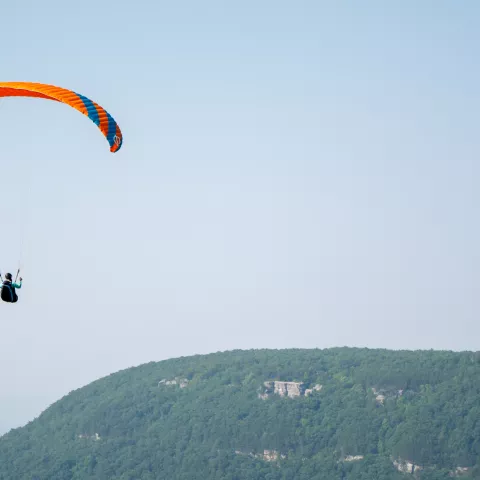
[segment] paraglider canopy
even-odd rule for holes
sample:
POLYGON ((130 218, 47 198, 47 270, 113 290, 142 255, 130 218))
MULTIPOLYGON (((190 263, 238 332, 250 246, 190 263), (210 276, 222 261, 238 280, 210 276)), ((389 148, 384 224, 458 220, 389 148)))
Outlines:
POLYGON ((74 108, 90 118, 97 126, 106 138, 110 146, 110 151, 114 153, 121 149, 123 141, 123 136, 119 126, 110 114, 102 107, 88 98, 78 93, 59 87, 47 84, 27 82, 0 82, 0 97, 7 97, 18 96, 40 98, 62 102, 74 108))

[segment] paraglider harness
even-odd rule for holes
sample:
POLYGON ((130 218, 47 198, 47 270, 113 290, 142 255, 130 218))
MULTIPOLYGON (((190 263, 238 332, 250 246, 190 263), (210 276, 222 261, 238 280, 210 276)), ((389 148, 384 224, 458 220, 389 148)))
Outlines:
MULTIPOLYGON (((16 303, 18 300, 18 296, 15 289, 12 284, 13 282, 10 280, 3 280, 3 279, 0 273, 0 278, 2 282, 0 297, 3 301, 10 303, 16 303)), ((18 271, 17 274, 15 281, 17 280, 18 275, 18 271)))

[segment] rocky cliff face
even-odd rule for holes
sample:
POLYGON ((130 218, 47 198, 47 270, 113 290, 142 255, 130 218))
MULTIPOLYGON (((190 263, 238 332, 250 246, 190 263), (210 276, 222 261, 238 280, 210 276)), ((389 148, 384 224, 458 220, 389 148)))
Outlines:
POLYGON ((159 387, 163 385, 168 386, 178 385, 181 389, 186 387, 188 383, 188 379, 183 378, 176 378, 171 380, 164 379, 160 380, 158 384, 159 387))
MULTIPOLYGON (((434 465, 424 466, 417 465, 410 461, 405 459, 398 458, 396 459, 392 459, 394 467, 400 472, 405 474, 412 475, 419 473, 424 470, 434 471, 438 468, 434 465)), ((471 469, 468 467, 463 467, 459 466, 449 472, 449 477, 460 477, 469 473, 471 469)))
POLYGON ((293 398, 303 396, 307 396, 311 394, 315 391, 319 391, 322 389, 322 385, 316 385, 312 388, 306 390, 303 383, 299 382, 279 381, 267 381, 263 383, 266 388, 264 392, 258 396, 263 399, 267 399, 271 395, 278 395, 282 397, 286 397, 293 398))

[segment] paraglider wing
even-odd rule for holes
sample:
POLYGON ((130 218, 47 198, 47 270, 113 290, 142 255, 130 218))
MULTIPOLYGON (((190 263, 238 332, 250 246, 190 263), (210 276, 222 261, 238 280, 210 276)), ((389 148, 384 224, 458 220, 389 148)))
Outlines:
POLYGON ((74 108, 90 118, 98 127, 106 138, 110 146, 110 152, 116 152, 121 148, 123 141, 123 137, 119 126, 108 112, 102 107, 88 98, 70 90, 51 85, 27 82, 0 82, 0 97, 20 96, 42 98, 62 102, 74 108))

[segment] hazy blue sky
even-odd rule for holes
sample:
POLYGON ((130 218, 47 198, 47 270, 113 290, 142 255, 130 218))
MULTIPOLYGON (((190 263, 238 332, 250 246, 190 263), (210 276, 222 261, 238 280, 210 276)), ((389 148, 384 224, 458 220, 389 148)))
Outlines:
POLYGON ((116 156, 91 121, 66 106, 43 100, 10 99, 0 102, 2 205, 0 269, 15 271, 21 257, 25 281, 18 305, 0 304, 1 431, 25 423, 63 395, 109 373, 149 361, 228 349, 349 346, 470 350, 479 350, 480 69, 478 59, 480 7, 479 1, 269 1, 101 1, 29 0, 2 4, 0 81, 35 81, 56 84, 83 93, 107 108, 124 129, 124 147, 116 156))

